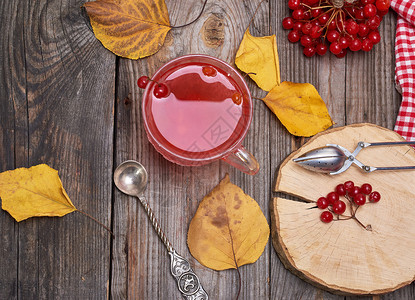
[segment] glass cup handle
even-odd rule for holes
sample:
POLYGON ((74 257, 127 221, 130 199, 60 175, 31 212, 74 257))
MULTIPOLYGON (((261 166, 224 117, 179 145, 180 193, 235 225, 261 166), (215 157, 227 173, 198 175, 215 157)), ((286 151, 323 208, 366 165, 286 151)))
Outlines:
POLYGON ((255 175, 259 170, 259 164, 253 155, 250 153, 241 145, 234 151, 228 155, 222 158, 222 160, 223 160, 229 164, 245 173, 251 175, 255 175))

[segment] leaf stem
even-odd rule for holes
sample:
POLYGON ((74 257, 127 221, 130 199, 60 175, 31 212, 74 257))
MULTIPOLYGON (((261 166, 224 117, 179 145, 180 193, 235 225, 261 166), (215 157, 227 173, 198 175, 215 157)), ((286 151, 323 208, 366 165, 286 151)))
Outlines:
POLYGON ((236 268, 238 276, 238 292, 236 298, 236 300, 238 300, 241 290, 241 276, 238 265, 236 263, 236 268))
POLYGON ((176 29, 184 27, 192 24, 198 20, 201 16, 204 10, 207 3, 207 0, 205 0, 205 1, 201 10, 198 16, 192 21, 186 24, 177 26, 171 26, 172 29, 176 29))
POLYGON ((254 17, 255 17, 258 10, 260 6, 265 0, 262 0, 257 6, 255 11, 248 25, 246 30, 245 31, 248 29, 249 29, 250 26, 253 21, 254 17))
POLYGON ((110 228, 109 228, 101 222, 89 214, 85 212, 78 209, 75 211, 77 211, 91 219, 100 225, 104 228, 111 234, 112 238, 116 238, 115 237, 113 233, 110 228))

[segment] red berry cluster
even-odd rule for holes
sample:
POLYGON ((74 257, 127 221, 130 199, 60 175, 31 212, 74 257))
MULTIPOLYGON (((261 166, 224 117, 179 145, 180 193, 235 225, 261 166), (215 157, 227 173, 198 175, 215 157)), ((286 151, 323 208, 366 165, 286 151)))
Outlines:
POLYGON ((378 202, 381 198, 380 193, 376 191, 372 191, 372 186, 366 182, 361 186, 355 186, 353 181, 347 181, 343 184, 337 185, 334 191, 329 193, 326 197, 320 197, 316 203, 318 208, 323 209, 329 209, 321 213, 320 219, 323 223, 330 223, 333 219, 333 213, 337 215, 337 220, 355 219, 358 223, 367 229, 367 227, 362 224, 357 220, 356 215, 357 209, 361 206, 365 204, 368 196, 369 202, 374 203, 378 202), (344 214, 347 207, 346 203, 339 198, 343 196, 349 203, 351 215, 346 217, 344 214), (339 217, 343 215, 343 219, 339 217))
POLYGON ((379 33, 378 28, 383 17, 388 12, 390 5, 390 0, 356 0, 350 3, 345 1, 342 7, 338 7, 338 4, 332 4, 337 0, 288 0, 288 6, 292 11, 292 15, 283 19, 282 24, 285 29, 291 30, 288 35, 288 40, 293 43, 300 41, 301 45, 304 47, 303 52, 308 58, 316 54, 325 55, 328 50, 339 58, 344 57, 347 53, 348 49, 352 51, 370 51, 375 44, 379 43, 381 38, 379 33))
MULTIPOLYGON (((164 83, 156 83, 156 85, 154 88, 153 93, 156 98, 163 98, 169 95, 169 91, 167 87, 164 83)), ((137 80, 137 84, 139 88, 145 89, 151 80, 148 76, 142 76, 137 80)))

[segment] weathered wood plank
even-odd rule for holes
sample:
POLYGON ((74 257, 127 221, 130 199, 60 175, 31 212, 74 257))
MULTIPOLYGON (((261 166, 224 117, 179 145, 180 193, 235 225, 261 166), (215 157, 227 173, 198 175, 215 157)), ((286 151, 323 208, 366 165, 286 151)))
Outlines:
MULTIPOLYGON (((271 13, 272 18, 271 22, 272 30, 276 34, 280 60, 281 80, 297 82, 308 82, 314 85, 324 100, 333 119, 336 123, 341 124, 344 122, 344 90, 345 62, 329 55, 322 57, 315 56, 310 59, 304 56, 302 52, 302 46, 297 43, 292 45, 287 39, 288 31, 283 29, 281 23, 283 18, 289 15, 289 11, 287 1, 270 1, 271 13)), ((321 299, 342 299, 342 297, 336 296, 315 287, 310 284, 305 282, 285 269, 272 247, 271 252, 271 294, 270 299, 308 299, 312 298, 321 299)), ((270 128, 271 140, 271 169, 273 173, 270 179, 275 183, 277 172, 279 165, 291 151, 295 150, 296 145, 300 139, 293 138, 274 115, 270 128)))
MULTIPOLYGON (((140 104, 142 92, 136 89, 136 79, 143 74, 151 75, 164 63, 175 57, 190 53, 205 53, 222 59, 233 64, 234 56, 243 34, 256 6, 261 1, 245 2, 233 1, 209 2, 201 18, 193 25, 171 32, 162 48, 156 55, 136 62, 121 59, 119 68, 117 122, 119 130, 117 134, 117 147, 121 154, 116 157, 117 163, 128 158, 139 159, 149 170, 150 180, 146 195, 168 236, 178 252, 188 258, 212 299, 230 299, 235 297, 237 292, 237 279, 235 270, 216 272, 203 267, 191 257, 186 244, 187 229, 200 201, 223 177, 225 173, 230 173, 231 180, 242 187, 259 202, 266 216, 270 191, 268 158, 266 137, 268 125, 268 117, 264 115, 265 110, 263 106, 254 109, 254 123, 246 139, 245 146, 256 155, 263 168, 255 178, 242 174, 226 164, 217 162, 201 167, 184 167, 173 164, 161 157, 149 143, 141 123, 140 104), (131 107, 127 108, 122 104, 127 95, 132 102, 131 107)), ((158 298, 167 293, 176 299, 181 298, 175 283, 169 272, 169 261, 167 253, 150 226, 142 208, 137 205, 133 199, 128 199, 116 193, 114 216, 117 234, 122 236, 124 240, 115 240, 113 250, 113 263, 117 263, 117 268, 113 270, 112 283, 112 297, 125 297, 149 299, 158 298), (127 269, 122 270, 122 265, 128 265, 127 269), (120 203, 127 199, 128 203, 120 203)), ((256 264, 242 267, 243 281, 241 299, 252 299, 258 296, 268 297, 268 287, 267 283, 269 259, 267 250, 256 264)), ((167 1, 172 25, 180 25, 192 20, 197 14, 203 3, 202 1, 167 1)), ((267 8, 265 4, 260 10, 255 25, 263 30, 267 30, 267 8)))
MULTIPOLYGON (((8 135, 9 142, 1 157, 1 171, 21 166, 27 167, 41 163, 46 163, 58 170, 64 186, 70 197, 77 207, 109 225, 111 206, 111 181, 113 149, 112 144, 115 60, 113 55, 101 47, 89 29, 81 13, 81 1, 4 1, 2 13, 3 38, 1 58, 5 65, 2 78, 6 88, 2 103, 1 119, 8 135)), ((10 295, 5 298, 40 299, 84 298, 101 299, 106 297, 109 268, 109 234, 93 221, 78 213, 74 213, 62 218, 36 218, 27 220, 17 225, 6 213, 1 212, 2 236, 5 228, 10 228, 10 241, 5 244, 11 252, 0 258, 2 266, 11 265, 3 271, 0 281, 10 284, 6 290, 1 290, 1 295, 10 295), (13 227, 17 230, 13 238, 13 227)))
MULTIPOLYGON (((26 92, 25 87, 25 79, 26 67, 24 63, 26 54, 17 45, 24 46, 23 30, 24 26, 24 15, 27 10, 25 3, 12 1, 1 1, 1 20, 0 29, 3 34, 0 52, 0 60, 3 66, 0 70, 0 144, 0 171, 12 169, 18 166, 26 166, 28 158, 28 129, 26 92)), ((0 262, 2 266, 0 270, 0 299, 18 299, 19 271, 19 226, 6 211, 0 210, 0 239, 1 243, 0 252, 0 262)), ((21 278, 25 277, 20 273, 21 278)))

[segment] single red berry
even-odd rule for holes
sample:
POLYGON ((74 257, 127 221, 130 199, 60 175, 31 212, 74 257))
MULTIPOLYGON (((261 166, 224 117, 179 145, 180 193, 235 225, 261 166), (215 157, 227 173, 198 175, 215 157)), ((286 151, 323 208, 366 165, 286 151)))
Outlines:
POLYGON ((391 2, 390 0, 377 0, 376 2, 376 6, 379 11, 387 11, 389 9, 391 2))
POLYGON ((376 203, 377 202, 381 199, 381 196, 379 192, 375 191, 373 191, 369 196, 369 201, 372 202, 376 203))
POLYGON ((336 42, 335 42, 331 43, 331 44, 329 48, 332 53, 336 55, 341 53, 340 52, 342 51, 342 47, 341 47, 340 43, 336 42))
POLYGON ((315 39, 321 36, 322 32, 322 30, 320 26, 318 25, 313 25, 310 31, 310 36, 315 39))
POLYGON ((313 20, 315 21, 311 21, 311 22, 313 25, 314 26, 321 26, 320 21, 319 23, 318 19, 313 20))
POLYGON ((375 0, 360 0, 360 4, 363 5, 371 4, 375 3, 375 0))
POLYGON ((205 76, 212 77, 216 76, 217 72, 217 71, 214 67, 210 66, 204 66, 203 68, 202 66, 202 71, 205 76))
POLYGON ((362 42, 358 39, 353 39, 350 44, 349 47, 350 50, 353 51, 357 51, 361 50, 362 46, 362 42))
POLYGON ((349 14, 354 17, 356 12, 356 7, 354 6, 344 6, 343 9, 347 14, 349 14))
POLYGON ((354 187, 354 182, 352 181, 346 181, 344 184, 344 186, 347 192, 351 191, 354 187))
POLYGON ((326 25, 326 24, 330 18, 330 15, 327 13, 325 13, 319 17, 318 20, 321 25, 326 25))
POLYGON ((368 4, 366 5, 365 5, 363 9, 364 15, 367 19, 368 18, 372 17, 376 15, 377 9, 375 5, 373 4, 368 4))
POLYGON ((358 9, 360 10, 356 10, 355 14, 355 18, 359 20, 363 20, 365 17, 364 18, 364 13, 363 9, 358 9))
POLYGON ((368 37, 371 41, 373 44, 374 45, 380 42, 381 38, 380 33, 376 31, 373 31, 369 33, 368 37))
POLYGON ((336 186, 335 191, 339 196, 344 196, 346 193, 346 189, 344 185, 345 184, 340 184, 336 186))
POLYGON ((340 53, 338 54, 336 54, 337 59, 338 58, 342 58, 345 57, 347 53, 347 49, 342 49, 340 53))
POLYGON ((283 19, 282 24, 284 29, 292 29, 294 26, 294 21, 291 17, 287 17, 283 19))
POLYGON ((372 186, 370 184, 366 183, 362 185, 360 189, 363 194, 369 195, 372 191, 372 186))
POLYGON ((308 35, 310 34, 311 28, 314 26, 309 22, 305 23, 302 27, 302 29, 301 29, 303 34, 308 35))
POLYGON ((316 203, 317 205, 320 209, 324 209, 328 207, 329 205, 329 201, 324 197, 320 197, 317 201, 316 203))
POLYGON ((324 211, 323 213, 322 211, 320 218, 322 222, 326 223, 330 223, 333 219, 333 215, 332 213, 328 211, 324 211))
POLYGON ((309 47, 305 47, 303 50, 304 55, 308 57, 311 57, 315 55, 316 51, 315 47, 311 46, 307 46, 309 47))
POLYGON ((158 83, 154 88, 153 93, 156 98, 163 98, 167 96, 168 94, 168 89, 166 85, 162 83, 158 83))
POLYGON ((339 194, 338 194, 335 192, 330 192, 326 197, 329 203, 332 204, 336 201, 339 200, 339 194))
POLYGON ((346 37, 342 36, 344 37, 340 37, 339 42, 339 43, 343 50, 344 49, 345 49, 349 47, 351 40, 346 37))
POLYGON ((346 209, 346 205, 342 200, 338 200, 333 203, 333 212, 339 215, 343 214, 344 213, 346 209))
POLYGON ((298 20, 302 20, 304 17, 304 11, 301 9, 295 9, 292 14, 293 19, 298 20))
POLYGON ((233 94, 231 98, 232 98, 232 100, 236 105, 240 105, 242 102, 242 95, 239 93, 237 92, 233 94))
POLYGON ((293 43, 298 42, 300 39, 300 35, 298 31, 294 30, 292 30, 288 35, 288 40, 293 43))
POLYGON ((141 76, 137 81, 137 83, 138 87, 142 89, 146 88, 146 87, 148 84, 150 80, 148 76, 141 76))
POLYGON ((299 32, 303 30, 302 29, 303 23, 301 22, 295 22, 293 26, 293 30, 295 30, 299 32))
POLYGON ((361 193, 357 193, 359 194, 355 195, 353 199, 356 204, 360 206, 365 204, 366 202, 366 195, 365 195, 361 193))
POLYGON ((305 12, 304 10, 303 16, 303 20, 307 20, 311 19, 312 16, 310 10, 306 10, 305 12))
POLYGON ((377 15, 379 15, 381 17, 385 16, 388 12, 388 10, 378 10, 377 15))
POLYGON ((328 41, 332 43, 337 41, 340 37, 340 35, 338 31, 336 30, 330 30, 328 31, 326 36, 328 41))
POLYGON ((316 52, 321 56, 325 54, 326 54, 326 53, 328 49, 327 45, 323 44, 324 43, 321 43, 317 44, 316 48, 316 52))
POLYGON ((364 37, 367 36, 370 30, 368 26, 364 23, 360 23, 362 24, 359 24, 359 30, 358 34, 360 37, 364 37))
POLYGON ((301 38, 300 43, 305 47, 309 47, 313 44, 313 40, 310 36, 306 35, 303 35, 301 38))
POLYGON ((334 30, 337 29, 337 23, 335 19, 333 19, 329 24, 327 28, 330 30, 334 30))
POLYGON ((370 39, 366 38, 367 39, 363 39, 362 44, 362 50, 367 52, 371 50, 372 50, 373 46, 373 44, 370 39))
POLYGON ((318 8, 317 9, 313 9, 311 12, 313 18, 315 18, 319 17, 322 13, 322 9, 318 8))
POLYGON ((358 194, 361 193, 360 188, 358 186, 354 186, 349 192, 348 190, 348 195, 353 198, 354 197, 358 194))
POLYGON ((381 17, 377 15, 374 15, 376 16, 370 18, 367 22, 367 24, 371 30, 374 30, 378 28, 380 24, 381 20, 381 17))
POLYGON ((379 10, 385 11, 385 10, 387 11, 391 5, 391 1, 389 0, 377 0, 376 3, 376 8, 379 10))
POLYGON ((346 31, 350 34, 353 35, 357 34, 359 31, 359 25, 355 22, 352 20, 348 22, 347 22, 345 26, 346 31))
POLYGON ((298 9, 300 7, 301 1, 299 0, 289 0, 288 3, 288 7, 292 10, 298 9))

